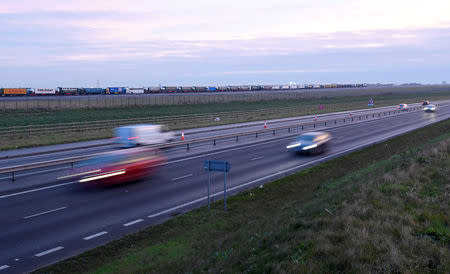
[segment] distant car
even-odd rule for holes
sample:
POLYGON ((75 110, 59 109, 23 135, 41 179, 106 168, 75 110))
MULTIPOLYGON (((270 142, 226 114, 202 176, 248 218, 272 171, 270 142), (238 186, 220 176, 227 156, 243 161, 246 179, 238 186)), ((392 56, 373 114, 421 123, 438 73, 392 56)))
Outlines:
POLYGON ((425 105, 429 105, 431 103, 428 101, 423 101, 422 105, 425 106, 425 105))
POLYGON ((408 108, 407 104, 401 104, 397 105, 398 110, 402 110, 403 111, 408 109, 408 108))
POLYGON ((298 153, 321 153, 325 151, 328 145, 332 138, 330 134, 325 132, 311 132, 300 135, 292 142, 286 146, 287 149, 298 153))
POLYGON ((149 148, 138 147, 124 150, 116 150, 98 154, 80 162, 76 163, 73 169, 59 177, 58 180, 69 181, 77 181, 81 183, 106 185, 104 184, 115 184, 138 180, 146 177, 152 173, 156 167, 165 161, 165 157, 160 154, 157 150, 149 148))
POLYGON ((437 110, 436 106, 432 104, 429 104, 425 106, 424 105, 423 110, 426 112, 435 112, 437 110))

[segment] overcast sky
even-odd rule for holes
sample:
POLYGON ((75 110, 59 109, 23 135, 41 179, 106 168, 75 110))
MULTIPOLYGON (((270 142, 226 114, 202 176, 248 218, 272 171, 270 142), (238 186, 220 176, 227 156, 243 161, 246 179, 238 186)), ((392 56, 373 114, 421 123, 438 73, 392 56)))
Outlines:
POLYGON ((0 0, 0 86, 17 87, 96 86, 98 80, 101 86, 118 86, 196 85, 288 83, 292 81, 299 83, 401 83, 410 82, 433 83, 450 82, 450 0, 379 0, 375 1, 357 0, 188 0, 79 0, 75 1, 55 0, 0 0))

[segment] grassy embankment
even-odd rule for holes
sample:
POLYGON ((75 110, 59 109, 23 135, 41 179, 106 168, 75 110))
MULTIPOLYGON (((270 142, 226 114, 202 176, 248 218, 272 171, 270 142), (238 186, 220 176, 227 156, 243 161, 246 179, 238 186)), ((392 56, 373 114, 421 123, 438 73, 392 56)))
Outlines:
MULTIPOLYGON (((313 98, 298 100, 283 100, 248 102, 239 102, 215 104, 181 105, 158 106, 106 109, 66 110, 45 111, 41 110, 31 111, 9 111, 1 113, 0 122, 0 127, 34 125, 109 120, 129 118, 160 117, 187 115, 188 117, 184 118, 176 123, 162 122, 174 130, 250 121, 263 120, 286 117, 367 108, 367 96, 361 96, 345 97, 339 96, 330 98, 313 98), (254 114, 235 116, 230 116, 225 114, 234 111, 247 112, 264 109, 272 112, 264 112, 264 116, 254 114), (194 114, 213 114, 222 118, 219 123, 213 119, 195 119, 188 116, 194 114), (293 110, 286 111, 282 108, 297 107, 293 110), (325 106, 322 110, 317 109, 319 105, 325 106)), ((112 137, 112 128, 85 131, 77 130, 65 134, 48 131, 46 135, 37 136, 26 132, 23 136, 1 136, 0 141, 0 150, 63 143, 112 137)), ((439 100, 450 99, 450 91, 439 92, 388 94, 373 96, 376 106, 383 106, 394 105, 400 102, 409 103, 415 103, 424 100, 439 100)))
POLYGON ((222 202, 214 203, 210 212, 203 207, 168 221, 38 271, 48 273, 92 272, 97 273, 130 273, 233 272, 256 273, 268 272, 295 273, 311 272, 315 273, 342 272, 356 273, 385 272, 421 273, 425 272, 450 273, 450 119, 322 164, 233 197, 228 200, 230 211, 224 212, 222 202))

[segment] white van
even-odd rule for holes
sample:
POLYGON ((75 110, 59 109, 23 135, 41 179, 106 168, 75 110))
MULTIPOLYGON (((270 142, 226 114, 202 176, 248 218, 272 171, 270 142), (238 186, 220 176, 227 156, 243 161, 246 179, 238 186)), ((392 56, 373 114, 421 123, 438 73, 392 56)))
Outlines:
POLYGON ((175 140, 175 136, 172 132, 168 131, 167 127, 163 125, 141 124, 137 125, 131 125, 115 128, 114 133, 115 137, 114 138, 116 142, 125 148, 133 147, 141 145, 150 145, 163 144, 175 140))

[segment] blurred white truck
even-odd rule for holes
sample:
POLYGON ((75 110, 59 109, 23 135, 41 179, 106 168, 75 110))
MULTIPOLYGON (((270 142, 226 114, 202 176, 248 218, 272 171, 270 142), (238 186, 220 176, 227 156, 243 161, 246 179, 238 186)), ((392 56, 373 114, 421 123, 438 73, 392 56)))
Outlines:
POLYGON ((115 128, 114 133, 114 139, 117 144, 124 148, 128 148, 143 145, 150 145, 163 144, 175 140, 175 136, 173 132, 168 131, 167 127, 163 125, 141 124, 133 125, 123 126, 115 128))

